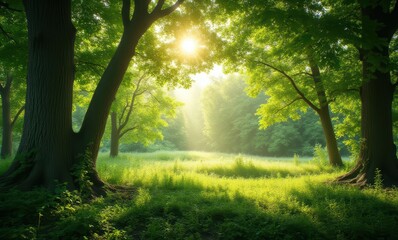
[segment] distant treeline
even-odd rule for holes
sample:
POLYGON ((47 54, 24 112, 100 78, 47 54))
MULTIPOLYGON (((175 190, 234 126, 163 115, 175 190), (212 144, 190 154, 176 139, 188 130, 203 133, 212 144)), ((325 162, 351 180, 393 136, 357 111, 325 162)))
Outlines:
MULTIPOLYGON (((190 100, 185 102, 185 106, 180 109, 175 119, 168 120, 169 124, 163 131, 164 139, 148 146, 138 143, 121 144, 120 151, 125 152, 135 151, 142 152, 161 150, 194 150, 213 151, 229 153, 241 153, 272 156, 292 156, 296 154, 303 156, 312 156, 315 145, 319 144, 325 147, 325 141, 319 119, 312 111, 300 112, 301 119, 294 121, 290 119, 288 121, 275 124, 264 130, 259 130, 258 117, 255 111, 268 99, 264 94, 254 98, 249 97, 245 92, 246 85, 242 78, 237 76, 231 76, 225 79, 217 80, 203 89, 195 85, 189 91, 190 100)), ((350 154, 340 138, 339 146, 342 156, 350 154)), ((103 150, 107 151, 109 144, 105 142, 103 150)))

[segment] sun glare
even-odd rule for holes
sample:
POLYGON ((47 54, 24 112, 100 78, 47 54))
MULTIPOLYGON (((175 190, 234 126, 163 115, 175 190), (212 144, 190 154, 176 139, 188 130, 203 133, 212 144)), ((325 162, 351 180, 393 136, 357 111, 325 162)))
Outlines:
POLYGON ((198 46, 198 44, 196 40, 192 38, 186 38, 182 40, 181 44, 181 48, 184 54, 195 54, 197 50, 198 46))

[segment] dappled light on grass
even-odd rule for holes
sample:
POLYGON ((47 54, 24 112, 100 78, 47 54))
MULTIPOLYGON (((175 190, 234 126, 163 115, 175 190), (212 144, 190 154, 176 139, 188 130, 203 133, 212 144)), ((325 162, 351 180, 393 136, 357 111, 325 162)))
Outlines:
POLYGON ((335 170, 301 159, 297 166, 292 158, 280 159, 263 158, 252 156, 194 152, 156 152, 154 153, 122 154, 114 159, 100 154, 97 168, 102 178, 110 183, 132 185, 137 189, 134 193, 112 193, 106 197, 85 202, 73 193, 60 188, 57 195, 53 196, 40 192, 25 193, 11 192, 0 193, 0 216, 12 216, 12 218, 5 218, 0 229, 0 235, 15 236, 7 239, 33 239, 58 239, 67 236, 71 239, 262 239, 393 239, 396 235, 398 208, 398 197, 397 190, 386 191, 374 188, 363 190, 351 187, 331 185, 326 183, 346 170, 335 170), (40 213, 40 225, 38 228, 38 217, 40 213))

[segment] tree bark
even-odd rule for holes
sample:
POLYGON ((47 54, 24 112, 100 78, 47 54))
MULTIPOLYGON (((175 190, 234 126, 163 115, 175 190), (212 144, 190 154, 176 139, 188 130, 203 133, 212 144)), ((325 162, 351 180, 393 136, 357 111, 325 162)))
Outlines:
POLYGON ((111 114, 111 135, 110 152, 110 156, 113 157, 117 157, 119 152, 119 140, 120 138, 118 129, 117 124, 117 114, 114 110, 111 114))
POLYGON ((309 60, 310 66, 312 73, 314 84, 318 99, 320 107, 316 111, 320 119, 326 143, 330 165, 339 167, 344 165, 343 164, 338 148, 337 141, 334 130, 330 115, 328 99, 327 98, 321 77, 319 67, 310 55, 309 60))
POLYGON ((369 40, 364 37, 368 36, 375 35, 379 38, 379 46, 371 45, 366 45, 361 49, 362 71, 361 101, 362 105, 361 110, 361 136, 362 140, 359 158, 355 167, 349 172, 335 180, 338 182, 349 183, 361 186, 375 183, 376 171, 379 170, 384 186, 398 186, 398 161, 396 155, 396 147, 393 141, 392 114, 392 104, 395 87, 391 82, 389 66, 390 62, 389 55, 389 44, 395 31, 397 30, 398 14, 397 3, 392 13, 385 12, 382 6, 361 5, 363 34, 362 41, 369 44, 369 40), (374 22, 382 23, 376 28, 372 28, 374 22))
POLYGON ((7 77, 5 87, 1 86, 0 91, 2 102, 2 139, 1 154, 1 158, 4 159, 11 156, 12 154, 12 132, 11 109, 10 98, 11 86, 12 78, 9 74, 7 77))

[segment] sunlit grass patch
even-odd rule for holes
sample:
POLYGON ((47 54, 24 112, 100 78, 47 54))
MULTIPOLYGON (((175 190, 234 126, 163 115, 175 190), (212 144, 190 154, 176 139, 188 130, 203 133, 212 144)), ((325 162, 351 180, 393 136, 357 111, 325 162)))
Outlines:
POLYGON ((0 193, 0 216, 7 216, 0 227, 0 237, 6 239, 177 239, 393 239, 397 236, 398 212, 398 194, 396 189, 387 190, 372 188, 363 190, 347 186, 333 185, 328 183, 347 169, 335 169, 320 165, 306 159, 300 159, 300 164, 295 164, 292 158, 272 158, 242 155, 194 152, 162 152, 141 154, 123 154, 115 158, 110 158, 106 155, 100 155, 97 165, 97 169, 102 179, 112 184, 132 185, 136 191, 125 193, 111 193, 105 197, 85 202, 73 192, 62 190, 53 196, 45 192, 34 191, 30 193, 10 192, 0 193))

